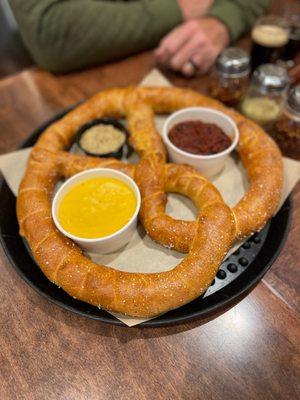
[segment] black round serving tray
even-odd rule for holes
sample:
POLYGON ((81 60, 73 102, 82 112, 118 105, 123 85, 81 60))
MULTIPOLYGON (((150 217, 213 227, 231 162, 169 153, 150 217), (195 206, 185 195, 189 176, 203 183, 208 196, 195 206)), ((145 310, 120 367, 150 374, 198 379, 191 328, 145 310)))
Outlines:
MULTIPOLYGON (((181 323, 189 320, 206 317, 223 309, 237 301, 261 280, 278 255, 287 237, 291 219, 292 200, 290 196, 285 202, 275 217, 270 220, 263 230, 252 237, 223 262, 217 275, 211 286, 204 295, 184 306, 143 323, 139 326, 155 327, 181 323)), ((107 323, 124 326, 124 324, 112 315, 101 309, 75 299, 70 296, 47 279, 33 259, 24 241, 19 234, 19 229, 16 214, 16 199, 3 177, 0 177, 0 240, 7 256, 15 270, 33 289, 54 303, 77 314, 107 323)), ((46 127, 63 116, 69 109, 54 117, 32 133, 30 137, 24 142, 21 148, 32 146, 46 127)))

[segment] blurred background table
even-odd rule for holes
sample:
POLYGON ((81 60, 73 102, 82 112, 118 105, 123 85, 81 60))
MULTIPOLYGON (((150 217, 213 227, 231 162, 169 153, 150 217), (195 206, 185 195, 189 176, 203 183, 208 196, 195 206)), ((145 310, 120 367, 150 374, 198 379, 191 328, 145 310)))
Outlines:
MULTIPOLYGON (((151 400, 182 399, 248 400, 291 399, 300 398, 299 351, 299 299, 300 184, 294 191, 294 205, 291 230, 283 250, 271 269, 253 291, 239 303, 221 315, 212 317, 209 321, 196 321, 171 327, 152 329, 114 327, 80 317, 57 307, 41 297, 22 281, 10 265, 1 248, 0 253, 0 398, 4 400, 101 399, 151 400)), ((138 84, 155 65, 150 51, 119 62, 63 76, 54 76, 35 67, 0 80, 0 154, 15 150, 32 130, 63 109, 107 87, 138 84)), ((206 92, 208 77, 196 78, 188 81, 174 74, 166 73, 168 79, 175 85, 188 87, 206 92)), ((244 47, 249 48, 251 42, 247 38, 239 42, 244 47)))

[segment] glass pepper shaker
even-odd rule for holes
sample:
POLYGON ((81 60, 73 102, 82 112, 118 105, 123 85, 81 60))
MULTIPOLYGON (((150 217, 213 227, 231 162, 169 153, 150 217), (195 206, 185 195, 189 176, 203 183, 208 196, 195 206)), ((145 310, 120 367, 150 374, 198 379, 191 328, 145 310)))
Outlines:
POLYGON ((266 129, 270 128, 272 125, 281 115, 289 84, 289 78, 286 69, 278 65, 272 64, 264 64, 256 69, 253 75, 251 83, 245 96, 241 103, 240 107, 243 114, 247 117, 262 125, 266 129))
POLYGON ((275 140, 281 149, 284 155, 295 159, 300 161, 300 85, 297 85, 290 91, 285 107, 281 116, 277 122, 276 122, 272 131, 272 136, 275 140))
POLYGON ((229 47, 222 52, 218 58, 210 82, 210 94, 215 98, 221 101, 228 106, 233 106, 239 103, 247 88, 249 79, 250 65, 250 59, 248 54, 242 49, 235 47, 229 47))

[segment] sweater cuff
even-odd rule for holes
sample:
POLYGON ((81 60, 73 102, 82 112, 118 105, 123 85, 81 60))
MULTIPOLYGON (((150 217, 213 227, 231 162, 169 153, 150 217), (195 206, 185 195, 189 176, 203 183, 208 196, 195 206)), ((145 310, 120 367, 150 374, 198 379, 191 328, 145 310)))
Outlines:
POLYGON ((230 36, 232 42, 236 40, 244 33, 245 29, 242 12, 236 5, 229 1, 225 1, 221 2, 215 2, 206 15, 216 18, 225 24, 229 32, 230 36))
POLYGON ((160 34, 167 33, 176 26, 183 22, 183 17, 180 6, 176 0, 152 0, 147 3, 147 8, 150 13, 153 20, 153 24, 157 26, 157 30, 160 34))

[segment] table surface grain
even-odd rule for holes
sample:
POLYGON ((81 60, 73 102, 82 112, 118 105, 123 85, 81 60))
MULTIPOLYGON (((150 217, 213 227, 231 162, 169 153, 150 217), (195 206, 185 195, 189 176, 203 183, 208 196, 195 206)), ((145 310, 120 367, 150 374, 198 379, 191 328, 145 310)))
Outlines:
MULTIPOLYGON (((219 400, 264 399, 300 399, 299 374, 299 290, 300 184, 294 191, 294 202, 292 224, 288 238, 280 255, 264 278, 249 295, 232 308, 208 321, 198 321, 165 328, 124 328, 107 325, 75 315, 56 306, 40 296, 23 282, 12 268, 0 248, 0 399, 7 400, 98 399, 155 400, 164 399, 212 399, 219 400)), ((0 81, 0 153, 6 153, 16 149, 20 144, 35 128, 58 112, 104 88, 138 83, 155 65, 150 51, 119 62, 63 76, 55 76, 36 68, 28 70, 0 81)), ((168 72, 167 77, 175 85, 186 86, 206 92, 207 77, 186 80, 168 72)))

